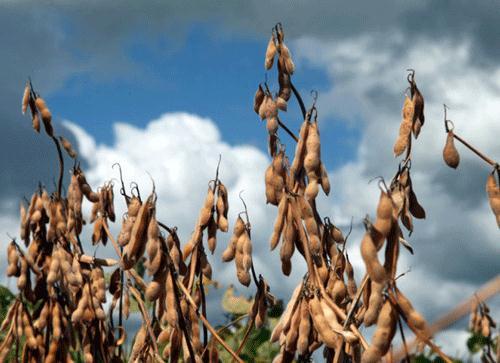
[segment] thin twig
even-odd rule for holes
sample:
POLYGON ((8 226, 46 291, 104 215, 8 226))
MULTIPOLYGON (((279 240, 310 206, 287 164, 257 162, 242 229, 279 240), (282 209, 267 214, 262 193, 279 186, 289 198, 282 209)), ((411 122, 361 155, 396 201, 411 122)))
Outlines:
MULTIPOLYGON (((188 332, 187 327, 182 310, 180 302, 180 294, 176 280, 177 272, 175 271, 175 267, 172 260, 171 261, 170 252, 166 241, 162 239, 165 242, 162 244, 165 249, 165 253, 167 260, 167 267, 169 270, 169 275, 172 280, 173 290, 178 318, 179 322, 179 326, 183 333, 190 356, 192 362, 195 362, 195 356, 194 352, 188 332)), ((171 232, 169 228, 163 224, 158 223, 164 228, 166 228, 171 232)), ((196 305, 193 307, 197 314, 198 314, 196 305)), ((186 297, 190 296, 186 290, 185 293, 186 297)), ((182 282, 179 283, 182 284, 182 282)))
MULTIPOLYGON (((224 348, 236 361, 240 363, 244 363, 229 346, 219 335, 217 332, 210 324, 199 312, 195 310, 197 314, 202 322, 207 328, 213 336, 224 348)), ((189 304, 196 309, 196 304, 190 295, 188 291, 181 281, 177 281, 179 282, 173 286, 179 286, 184 293, 189 304)))
POLYGON ((365 274, 360 286, 358 289, 354 299, 353 300, 349 311, 346 316, 343 327, 345 328, 347 327, 352 316, 357 307, 357 305, 365 287, 367 286, 368 278, 369 278, 368 274, 365 274))
POLYGON ((299 140, 297 136, 281 121, 279 117, 277 117, 277 119, 279 126, 285 130, 297 143, 299 140))
POLYGON ((481 152, 466 141, 455 133, 453 133, 454 138, 460 142, 470 150, 473 152, 487 163, 491 165, 491 166, 495 166, 499 164, 481 152))
MULTIPOLYGON (((220 334, 235 324, 244 319, 248 317, 248 315, 250 314, 246 313, 233 320, 222 327, 218 329, 217 328, 217 333, 220 334)), ((201 356, 203 357, 204 356, 207 349, 208 349, 208 345, 207 345, 202 352, 201 356)), ((211 343, 213 338, 213 336, 210 340, 211 343)))
POLYGON ((62 188, 64 173, 64 161, 59 141, 55 136, 51 136, 52 139, 56 146, 59 160, 59 175, 57 189, 57 194, 58 198, 61 198, 62 196, 61 192, 62 188))
MULTIPOLYGON (((244 207, 244 211, 246 218, 246 230, 248 234, 250 241, 251 239, 251 224, 250 226, 248 211, 247 206, 244 200, 241 195, 243 193, 243 189, 239 194, 239 197, 242 202, 244 207)), ((253 280, 257 288, 259 288, 259 284, 252 259, 251 264, 251 269, 253 280)))
POLYGON ((293 92, 298 102, 304 119, 305 119, 306 115, 306 109, 304 103, 300 94, 293 84, 290 78, 290 85, 293 92))
MULTIPOLYGON (((410 363, 410 361, 408 349, 405 336, 401 319, 401 317, 398 317, 398 324, 402 340, 405 352, 405 358, 407 363, 410 363)), ((392 350, 391 348, 391 352, 392 353, 392 350)), ((391 356, 393 355, 391 354, 391 356)))

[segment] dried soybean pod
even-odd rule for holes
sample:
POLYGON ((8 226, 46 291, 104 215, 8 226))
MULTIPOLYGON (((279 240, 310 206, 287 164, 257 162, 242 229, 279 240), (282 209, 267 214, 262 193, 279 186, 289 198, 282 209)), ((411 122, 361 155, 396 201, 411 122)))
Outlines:
POLYGON ((228 196, 226 187, 223 183, 219 182, 217 191, 217 195, 218 195, 216 204, 217 216, 217 226, 221 231, 226 232, 228 231, 228 221, 227 219, 229 207, 228 202, 228 196))
POLYGON ((309 177, 312 173, 316 173, 320 168, 321 159, 320 154, 320 140, 317 122, 311 122, 309 128, 308 134, 305 142, 306 150, 306 154, 304 160, 304 166, 309 177))
POLYGON ((281 199, 278 205, 278 212, 274 226, 273 232, 270 241, 270 246, 271 250, 274 250, 278 244, 282 233, 286 214, 287 214, 288 204, 288 199, 287 195, 283 194, 282 195, 281 199))
POLYGON ((308 136, 310 122, 306 119, 302 124, 299 135, 300 137, 298 142, 296 146, 295 155, 291 168, 292 174, 295 179, 297 179, 298 175, 304 164, 305 150, 305 143, 308 136))
POLYGON ((351 299, 354 299, 355 295, 356 295, 357 289, 356 283, 354 277, 354 273, 353 268, 351 264, 347 255, 346 253, 346 263, 345 272, 347 276, 347 291, 351 299))
POLYGON ((409 210, 412 215, 416 218, 421 219, 425 219, 426 217, 425 209, 419 203, 415 193, 414 192, 412 187, 410 185, 409 200, 409 210))
POLYGON ((446 164, 450 167, 456 169, 458 166, 460 161, 460 157, 454 143, 454 134, 452 130, 448 130, 447 137, 444 149, 443 150, 443 158, 446 164))
POLYGON ((243 220, 239 215, 235 223, 233 231, 233 234, 227 247, 225 251, 223 252, 222 259, 225 263, 230 261, 234 258, 236 250, 236 245, 239 238, 245 231, 245 224, 243 220))
POLYGON ((59 136, 59 139, 63 147, 70 157, 74 159, 77 157, 77 153, 76 152, 73 148, 70 142, 65 138, 61 136, 59 136))
POLYGON ((414 104, 414 114, 413 125, 412 130, 415 138, 418 138, 420 130, 423 125, 425 121, 424 110, 424 100, 423 96, 416 85, 415 83, 412 90, 413 95, 412 99, 414 104))
POLYGON ((31 97, 29 97, 29 104, 30 110, 32 117, 32 127, 33 127, 35 131, 39 133, 40 129, 40 121, 39 116, 34 99, 31 97))
POLYGON ((27 82, 25 87, 24 90, 22 100, 22 114, 24 115, 27 109, 30 97, 31 90, 29 82, 27 82))
MULTIPOLYGON (((377 232, 378 232, 384 237, 386 237, 390 231, 393 223, 393 206, 391 198, 385 191, 381 191, 378 204, 376 213, 377 217, 375 222, 373 226, 377 232)), ((378 242, 384 242, 377 239, 376 236, 373 236, 376 244, 377 250, 381 247, 378 242)))
POLYGON ((166 319, 168 323, 172 328, 176 328, 178 323, 178 318, 175 300, 174 280, 173 282, 174 277, 168 271, 168 275, 166 279, 166 295, 165 299, 166 311, 166 319))
POLYGON ((19 258, 15 244, 12 240, 8 245, 7 250, 7 257, 8 261, 7 276, 17 276, 20 272, 18 264, 19 258))
POLYGON ((497 224, 500 228, 500 188, 492 172, 491 174, 488 175, 486 185, 486 191, 488 195, 489 203, 492 211, 496 218, 497 224))
POLYGON ((212 277, 212 268, 210 264, 204 251, 203 250, 200 256, 200 266, 202 273, 206 278, 211 279, 212 277))
POLYGON ((384 285, 371 281, 370 288, 370 292, 367 309, 365 313, 363 321, 366 327, 373 325, 377 320, 379 313, 384 301, 383 300, 382 292, 384 288, 384 285))
POLYGON ((275 43, 274 35, 273 37, 272 35, 268 43, 265 56, 265 69, 268 70, 272 67, 277 50, 275 43))
POLYGON ((122 261, 125 269, 130 269, 137 262, 137 258, 143 255, 147 234, 147 229, 151 216, 152 208, 154 208, 153 199, 153 193, 141 207, 134 224, 132 228, 130 240, 124 250, 122 261))
POLYGON ((214 193, 213 189, 209 187, 207 193, 207 195, 204 202, 204 205, 200 212, 199 221, 199 225, 201 226, 205 226, 208 224, 209 220, 212 215, 212 211, 214 203, 214 193))
POLYGON ((300 283, 294 290, 288 303, 278 323, 273 330, 270 339, 271 342, 277 342, 282 332, 285 325, 289 320, 292 313, 295 308, 302 291, 302 283, 300 283))
POLYGON ((269 204, 277 205, 278 203, 276 196, 273 180, 274 180, 274 174, 272 165, 269 165, 265 173, 265 185, 266 203, 271 203, 269 204))
POLYGON ((309 339, 311 327, 311 324, 308 304, 306 300, 303 300, 300 307, 301 311, 300 312, 301 318, 299 326, 297 345, 297 351, 299 355, 307 353, 309 345, 309 339))
POLYGON ((321 161, 320 166, 320 183, 325 194, 326 195, 328 196, 330 192, 331 188, 331 187, 327 170, 323 163, 321 161))
POLYGON ((46 132, 50 137, 54 137, 54 132, 51 121, 52 119, 52 115, 45 102, 41 97, 36 97, 38 98, 34 101, 40 113, 44 126, 46 132))
POLYGON ((324 315, 322 307, 319 300, 317 296, 315 296, 309 300, 309 305, 310 313, 313 323, 314 327, 318 333, 319 337, 323 343, 327 346, 331 348, 335 348, 337 344, 337 335, 333 331, 329 325, 327 320, 324 315))
POLYGON ((301 315, 302 309, 302 304, 307 303, 303 298, 297 307, 291 317, 291 322, 290 327, 286 335, 285 345, 285 349, 292 352, 297 350, 297 343, 302 314, 301 315))
POLYGON ((290 52, 287 46, 283 43, 281 43, 280 48, 280 54, 283 58, 285 65, 286 72, 290 75, 294 74, 295 66, 292 60, 290 52))
MULTIPOLYGON (((216 242, 217 244, 216 238, 217 224, 214 219, 215 218, 211 217, 208 223, 208 229, 207 227, 208 237, 207 243, 210 251, 213 254, 216 248, 216 242)), ((226 226, 226 231, 227 229, 227 225, 226 226)), ((227 219, 226 222, 227 223, 227 219)))
POLYGON ((149 301, 152 301, 157 300, 161 292, 162 286, 164 286, 165 282, 166 273, 162 271, 156 273, 153 279, 148 285, 145 293, 146 297, 149 301))
POLYGON ((280 250, 280 257, 282 264, 282 271, 287 277, 291 272, 291 267, 292 269, 291 261, 295 248, 296 233, 295 228, 293 224, 293 215, 290 206, 287 212, 287 222, 285 228, 285 233, 282 244, 280 250))
POLYGON ((260 84, 259 85, 254 97, 254 103, 253 108, 255 112, 255 113, 259 114, 259 110, 264 100, 265 93, 264 92, 260 84))
POLYGON ((393 149, 395 156, 401 155, 406 149, 410 140, 412 128, 414 111, 414 106, 413 102, 410 98, 406 96, 403 107, 402 114, 403 117, 400 125, 399 134, 393 149))
POLYGON ((425 320, 422 315, 415 310, 410 301, 397 287, 395 288, 396 294, 396 300, 399 307, 405 316, 409 323, 413 325, 413 327, 420 331, 423 336, 430 337, 429 331, 425 320))
POLYGON ((93 192, 85 177, 85 176, 81 170, 77 170, 75 171, 80 188, 82 192, 89 201, 93 203, 98 203, 99 201, 99 196, 97 193, 93 192))
POLYGON ((58 340, 61 338, 62 331, 61 330, 61 313, 59 303, 55 302, 52 307, 52 312, 51 316, 52 320, 52 327, 53 339, 58 340))
POLYGON ((361 254, 366 267, 367 272, 370 277, 374 282, 381 283, 385 282, 386 278, 385 270, 383 266, 380 262, 378 258, 376 245, 372 238, 370 233, 366 232, 361 242, 361 254))
POLYGON ((371 344, 365 352, 363 353, 361 361, 363 363, 375 363, 380 361, 383 356, 387 353, 389 349, 396 330, 397 314, 394 310, 389 300, 384 303, 377 320, 377 326, 372 339, 371 344))

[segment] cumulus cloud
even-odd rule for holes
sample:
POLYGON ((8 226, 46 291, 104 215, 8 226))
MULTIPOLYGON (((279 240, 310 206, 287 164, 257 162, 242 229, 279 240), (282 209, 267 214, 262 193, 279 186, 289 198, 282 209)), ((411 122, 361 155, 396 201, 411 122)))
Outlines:
MULTIPOLYGON (((130 181, 134 181, 139 184, 142 195, 150 193, 152 186, 148 172, 154 180, 158 196, 157 211, 158 219, 169 225, 178 227, 181 240, 185 243, 189 238, 194 226, 208 187, 208 182, 214 178, 219 156, 221 154, 220 178, 229 190, 230 216, 231 229, 237 215, 244 209, 239 197, 240 191, 247 205, 252 228, 252 236, 256 271, 268 279, 275 292, 282 296, 288 294, 292 284, 300 279, 300 273, 304 271, 304 266, 296 265, 296 278, 290 278, 284 284, 280 277, 278 253, 269 254, 268 239, 276 212, 274 207, 266 206, 264 189, 263 174, 269 162, 268 157, 257 148, 247 145, 231 145, 222 140, 218 128, 211 120, 187 113, 169 113, 151 121, 142 129, 123 123, 114 124, 114 139, 110 146, 96 143, 94 139, 78 126, 70 122, 65 122, 65 126, 70 129, 76 138, 81 157, 89 164, 85 174, 90 184, 97 186, 118 175, 117 169, 113 170, 112 165, 118 162, 122 167, 127 188, 130 181)), ((237 283, 234 272, 234 264, 221 264, 220 259, 221 253, 227 244, 229 233, 219 233, 217 253, 209 259, 216 266, 214 278, 226 284, 237 283)), ((119 196, 117 183, 115 183, 116 203, 119 209, 119 216, 124 210, 124 204, 119 196)), ((253 293, 251 289, 239 288, 246 293, 253 293)), ((120 227, 116 225, 112 228, 116 231, 120 227)))

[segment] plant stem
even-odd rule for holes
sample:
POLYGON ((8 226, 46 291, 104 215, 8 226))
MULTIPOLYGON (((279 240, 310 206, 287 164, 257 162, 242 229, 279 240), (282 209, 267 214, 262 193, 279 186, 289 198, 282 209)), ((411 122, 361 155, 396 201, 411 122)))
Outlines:
POLYGON ((470 150, 473 152, 487 163, 491 165, 492 166, 496 166, 499 164, 481 152, 455 133, 453 133, 454 138, 460 142, 470 150))
POLYGON ((58 198, 62 198, 62 192, 61 194, 64 172, 64 161, 59 141, 55 136, 51 136, 51 138, 55 144, 56 145, 59 161, 59 175, 57 189, 57 194, 58 198))

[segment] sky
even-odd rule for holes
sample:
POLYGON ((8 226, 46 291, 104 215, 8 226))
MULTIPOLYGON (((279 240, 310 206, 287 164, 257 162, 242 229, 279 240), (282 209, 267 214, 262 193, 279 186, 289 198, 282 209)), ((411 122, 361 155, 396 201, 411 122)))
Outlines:
MULTIPOLYGON (((263 65, 267 42, 275 22, 282 22, 288 44, 297 67, 293 80, 308 106, 312 102, 310 90, 318 91, 318 108, 322 145, 322 158, 328 169, 332 186, 332 195, 319 201, 320 215, 329 216, 346 230, 352 217, 355 226, 347 249, 358 271, 364 271, 359 252, 363 216, 374 215, 379 191, 369 180, 378 175, 390 179, 396 170, 398 161, 393 157, 392 146, 398 131, 408 68, 416 69, 416 80, 426 100, 426 122, 414 148, 412 174, 414 187, 428 219, 415 222, 415 232, 409 238, 416 255, 401 254, 399 271, 411 270, 400 282, 400 286, 431 322, 499 273, 499 232, 487 202, 484 186, 490 167, 459 145, 461 163, 457 171, 446 167, 441 157, 445 138, 443 127, 443 102, 448 105, 458 133, 494 159, 499 160, 500 54, 500 7, 496 1, 384 1, 359 3, 336 1, 271 1, 265 2, 123 1, 119 6, 109 1, 0 1, 0 103, 2 130, 0 134, 0 221, 1 245, 6 243, 6 233, 17 235, 19 199, 32 194, 39 180, 51 189, 57 169, 56 156, 47 138, 32 131, 29 118, 20 114, 20 100, 25 81, 30 76, 36 89, 46 100, 54 116, 55 127, 77 147, 89 181, 96 186, 118 175, 111 164, 121 162, 127 182, 137 181, 145 194, 151 186, 148 171, 156 182, 159 198, 158 213, 167 224, 178 226, 182 239, 188 238, 207 189, 207 182, 214 177, 218 156, 222 155, 221 178, 230 191, 230 224, 242 208, 238 195, 242 189, 252 221, 255 266, 269 281, 272 289, 278 297, 287 298, 305 270, 305 263, 295 258, 291 277, 281 276, 278 252, 269 254, 268 242, 276 209, 265 205, 264 172, 270 161, 266 151, 266 128, 251 109, 256 86, 267 78, 263 65)), ((237 283, 233 264, 223 265, 219 262, 228 237, 220 236, 218 251, 212 258, 217 278, 225 285, 237 283)), ((465 336, 463 321, 437 337, 452 350, 458 349, 465 336)), ((282 119, 296 132, 302 121, 298 106, 292 101, 282 119)), ((498 297, 491 301, 493 314, 499 320, 500 302, 498 297)), ((294 147, 285 133, 279 133, 291 153, 294 147)), ((270 87, 276 87, 276 73, 268 72, 270 87)), ((254 291, 237 286, 241 293, 250 294, 254 291)), ((97 253, 112 255, 112 251, 100 248, 97 253)), ((124 209, 117 198, 117 209, 124 209)))

